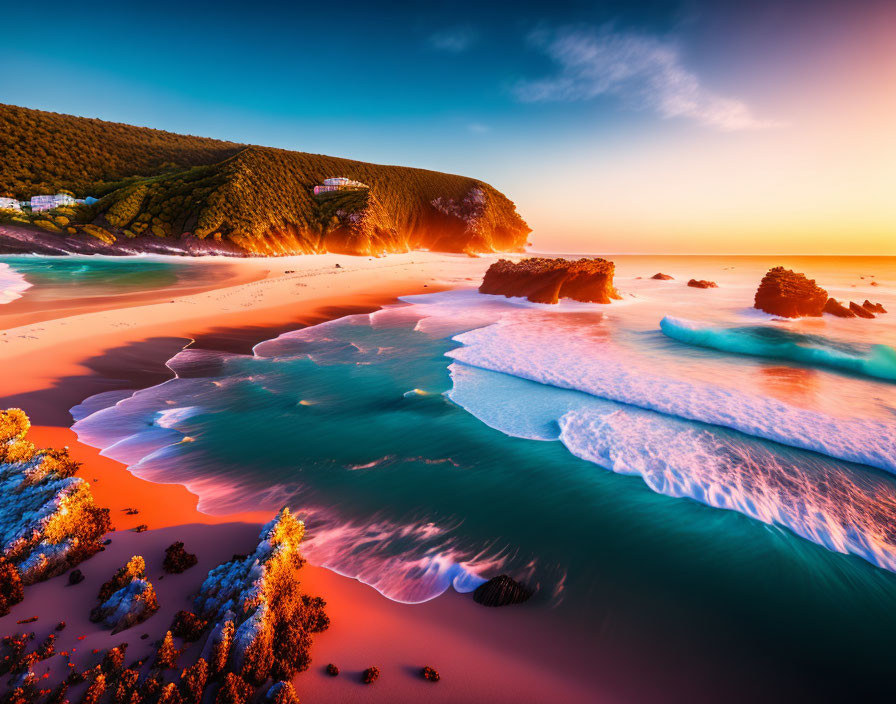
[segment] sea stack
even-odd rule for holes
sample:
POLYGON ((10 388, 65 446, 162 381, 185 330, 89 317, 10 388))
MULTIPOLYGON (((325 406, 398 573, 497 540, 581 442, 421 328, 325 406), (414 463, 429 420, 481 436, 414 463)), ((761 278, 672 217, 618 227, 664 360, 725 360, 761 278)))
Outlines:
POLYGON ((718 286, 715 282, 706 280, 702 280, 690 279, 687 284, 689 287, 705 289, 708 288, 717 288, 718 286))
POLYGON ((559 258, 528 258, 516 263, 502 259, 490 266, 479 289, 481 293, 504 295, 508 297, 524 297, 533 302, 555 304, 563 297, 579 301, 607 304, 620 297, 613 285, 615 265, 611 262, 601 258, 570 260, 559 258))
POLYGON ((808 316, 821 316, 829 297, 826 291, 817 285, 814 280, 808 279, 805 275, 779 266, 769 270, 763 278, 756 292, 754 307, 774 315, 789 318, 808 316))

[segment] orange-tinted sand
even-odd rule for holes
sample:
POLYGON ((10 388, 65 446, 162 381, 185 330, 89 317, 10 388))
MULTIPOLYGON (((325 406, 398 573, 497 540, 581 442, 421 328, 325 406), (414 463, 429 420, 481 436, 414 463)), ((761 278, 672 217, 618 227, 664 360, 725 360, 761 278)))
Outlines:
MULTIPOLYGON (((401 295, 477 281, 491 260, 418 253, 373 260, 332 255, 242 262, 253 281, 219 290, 181 296, 170 302, 104 310, 94 308, 10 330, 0 310, 0 404, 21 406, 33 417, 32 441, 41 446, 67 445, 83 466, 80 475, 91 482, 97 504, 109 507, 116 531, 107 549, 81 565, 86 580, 68 587, 66 574, 27 588, 25 601, 0 620, 0 635, 32 629, 41 640, 62 619, 69 624, 59 635, 57 651, 77 649, 74 660, 80 668, 94 664, 105 649, 122 642, 130 643, 126 663, 149 656, 177 610, 190 608, 190 599, 210 568, 253 547, 266 513, 209 516, 196 511, 197 498, 179 484, 154 484, 131 475, 123 465, 76 441, 67 409, 90 394, 113 388, 133 388, 135 377, 144 385, 165 379, 164 360, 194 338, 225 347, 239 337, 232 331, 255 328, 259 333, 280 327, 287 329, 386 303, 401 295), (114 636, 86 619, 100 585, 133 554, 143 554, 161 605, 160 611, 144 623, 114 636), (182 575, 161 575, 165 547, 178 539, 199 556, 199 564, 182 575), (109 379, 108 354, 126 371, 127 379, 109 379), (38 615, 36 623, 17 626, 16 621, 38 615), (145 523, 150 529, 138 534, 131 529, 145 523), (126 515, 127 508, 137 508, 138 515, 126 515)), ((451 592, 421 605, 393 603, 365 584, 308 564, 302 569, 306 591, 326 597, 332 628, 315 639, 312 669, 296 677, 296 688, 304 704, 319 702, 609 702, 605 691, 651 690, 649 683, 635 681, 606 662, 598 665, 584 643, 571 642, 552 626, 550 615, 531 603, 499 610, 477 606, 469 596, 451 592), (381 669, 380 681, 370 687, 360 683, 360 671, 373 664, 381 669), (425 664, 437 668, 443 679, 438 683, 425 682, 418 672, 425 664), (329 661, 338 665, 343 673, 333 679, 323 671, 329 661)), ((55 657, 41 664, 55 675, 65 668, 61 658, 55 657)), ((182 665, 193 661, 195 647, 182 656, 182 665)), ((79 687, 68 692, 72 702, 81 696, 79 687)))

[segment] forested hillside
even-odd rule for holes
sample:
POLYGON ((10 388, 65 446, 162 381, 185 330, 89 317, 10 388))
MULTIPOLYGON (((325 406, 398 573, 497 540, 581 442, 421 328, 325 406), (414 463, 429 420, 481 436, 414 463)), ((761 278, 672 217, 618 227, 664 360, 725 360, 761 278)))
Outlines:
POLYGON ((509 199, 492 187, 476 179, 420 169, 378 165, 327 156, 232 143, 0 105, 0 190, 20 198, 67 189, 79 196, 102 196, 98 203, 55 214, 5 216, 14 224, 32 224, 66 238, 97 238, 108 246, 156 237, 178 243, 186 239, 225 244, 247 254, 268 255, 330 251, 359 254, 378 254, 424 247, 444 251, 504 251, 521 249, 529 230, 509 199), (338 175, 365 183, 370 188, 313 195, 314 186, 338 175))
POLYGON ((151 176, 175 169, 216 163, 237 153, 244 145, 200 137, 186 136, 158 130, 0 104, 0 193, 24 199, 38 193, 54 193, 60 190, 69 190, 81 197, 88 195, 101 196, 123 179, 136 176, 151 176))

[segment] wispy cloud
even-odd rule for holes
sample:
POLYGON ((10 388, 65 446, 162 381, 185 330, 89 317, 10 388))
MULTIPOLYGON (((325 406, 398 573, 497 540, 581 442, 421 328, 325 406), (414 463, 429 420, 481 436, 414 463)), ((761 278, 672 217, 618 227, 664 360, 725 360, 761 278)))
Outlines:
POLYGON ((487 125, 482 123, 474 122, 467 125, 468 131, 474 134, 484 134, 490 132, 491 128, 487 125))
POLYGON ((428 41, 431 48, 440 51, 455 53, 460 53, 469 49, 476 42, 477 36, 476 31, 469 27, 460 26, 445 29, 429 36, 428 41))
POLYGON ((674 42, 650 36, 615 31, 607 27, 597 30, 570 29, 535 32, 530 41, 546 53, 558 66, 559 70, 555 75, 542 79, 521 81, 514 88, 515 97, 524 102, 557 101, 586 101, 602 95, 617 95, 638 107, 652 109, 665 118, 682 117, 722 130, 753 130, 773 127, 779 124, 758 118, 742 100, 720 95, 702 85, 700 79, 683 65, 680 49, 674 42))

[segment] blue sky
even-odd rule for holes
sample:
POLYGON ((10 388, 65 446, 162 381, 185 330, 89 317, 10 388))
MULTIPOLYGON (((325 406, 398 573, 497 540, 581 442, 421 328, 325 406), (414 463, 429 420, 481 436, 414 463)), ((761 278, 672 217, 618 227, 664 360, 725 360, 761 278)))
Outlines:
MULTIPOLYGON (((762 196, 761 167, 773 169, 775 151, 812 131, 799 106, 829 101, 835 89, 831 70, 819 77, 817 67, 839 52, 873 52, 877 44, 866 36, 894 16, 869 1, 865 10, 849 11, 843 3, 751 3, 748 13, 732 2, 561 2, 545 3, 405 3, 279 4, 160 2, 135 6, 118 3, 16 5, 6 9, 0 59, 4 80, 1 102, 240 141, 467 174, 488 181, 512 197, 535 230, 536 245, 561 249, 596 248, 609 251, 643 248, 668 251, 689 229, 707 234, 700 203, 676 183, 688 169, 676 170, 674 161, 707 151, 706 166, 690 177, 697 191, 712 185, 712 153, 768 153, 749 181, 732 183, 731 191, 762 196), (639 197, 625 211, 606 186, 615 171, 626 174, 648 200, 670 209, 672 225, 665 233, 661 219, 645 218, 639 197), (575 199, 555 189, 562 179, 582 184, 575 199), (651 148, 663 166, 659 173, 649 168, 651 148), (617 242, 621 225, 628 247, 617 242)), ((889 74, 883 69, 867 86, 868 97, 889 74)), ((718 217, 756 203, 734 201, 718 217)), ((798 146, 809 155, 825 136, 798 146)), ((738 230, 731 235, 743 249, 748 232, 738 230)), ((790 233, 809 232, 809 221, 790 233)), ((845 120, 827 129, 852 128, 845 120)), ((814 195, 802 193, 801 210, 814 195)), ((874 65, 877 54, 859 58, 874 65)))

